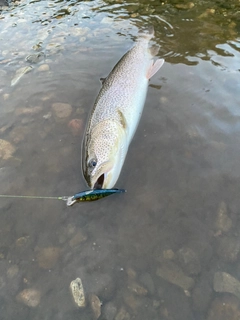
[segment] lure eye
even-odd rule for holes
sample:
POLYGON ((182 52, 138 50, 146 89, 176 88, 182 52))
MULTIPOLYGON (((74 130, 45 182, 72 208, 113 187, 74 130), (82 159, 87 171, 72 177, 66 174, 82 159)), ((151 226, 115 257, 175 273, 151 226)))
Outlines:
POLYGON ((89 162, 89 167, 92 168, 96 167, 97 163, 97 160, 95 159, 91 159, 89 162))

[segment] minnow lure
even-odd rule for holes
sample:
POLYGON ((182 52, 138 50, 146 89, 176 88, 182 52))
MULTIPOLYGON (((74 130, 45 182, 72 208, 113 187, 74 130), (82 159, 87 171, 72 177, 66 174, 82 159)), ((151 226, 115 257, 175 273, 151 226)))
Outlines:
POLYGON ((75 196, 65 198, 64 200, 66 200, 67 204, 67 206, 71 206, 78 202, 93 201, 95 201, 113 194, 118 193, 123 193, 127 191, 123 189, 92 189, 94 190, 89 190, 83 191, 74 195, 75 196))
POLYGON ((83 191, 72 196, 53 197, 49 196, 41 196, 21 195, 1 195, 0 193, 0 198, 10 198, 31 199, 40 199, 57 200, 61 200, 66 201, 67 206, 71 206, 78 202, 93 201, 95 201, 115 193, 123 193, 127 191, 123 189, 92 189, 94 190, 89 190, 83 191))

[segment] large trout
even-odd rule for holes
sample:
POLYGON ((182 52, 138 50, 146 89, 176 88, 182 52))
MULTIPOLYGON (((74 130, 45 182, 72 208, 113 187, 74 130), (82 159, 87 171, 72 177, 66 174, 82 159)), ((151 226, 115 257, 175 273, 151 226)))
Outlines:
POLYGON ((160 59, 153 61, 154 51, 148 48, 150 39, 155 35, 153 29, 147 33, 140 33, 136 43, 121 59, 103 82, 102 87, 95 102, 87 127, 83 143, 82 158, 82 167, 84 176, 90 188, 100 188, 109 189, 114 186, 120 174, 127 152, 130 143, 135 132, 141 116, 146 97, 149 79, 158 71, 165 61, 160 59))

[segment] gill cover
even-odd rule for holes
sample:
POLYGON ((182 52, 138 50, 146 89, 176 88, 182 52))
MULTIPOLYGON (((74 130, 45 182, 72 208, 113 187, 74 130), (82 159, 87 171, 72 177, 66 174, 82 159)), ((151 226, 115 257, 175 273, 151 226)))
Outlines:
POLYGON ((86 135, 83 147, 83 154, 84 154, 82 166, 84 176, 90 188, 95 189, 109 189, 113 187, 119 176, 126 154, 126 135, 124 129, 121 124, 113 120, 106 120, 99 123, 90 131, 86 135))

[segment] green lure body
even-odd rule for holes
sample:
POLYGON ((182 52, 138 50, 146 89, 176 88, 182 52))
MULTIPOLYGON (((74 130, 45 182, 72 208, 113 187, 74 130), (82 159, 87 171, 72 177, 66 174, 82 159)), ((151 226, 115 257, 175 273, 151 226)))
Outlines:
POLYGON ((67 202, 67 206, 71 206, 78 202, 93 201, 95 201, 103 198, 116 193, 122 193, 126 191, 123 189, 94 189, 92 190, 83 191, 79 193, 78 193, 71 197, 68 197, 67 202))

